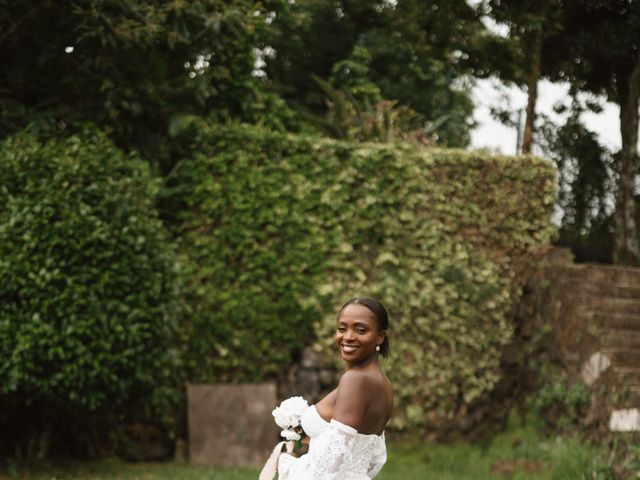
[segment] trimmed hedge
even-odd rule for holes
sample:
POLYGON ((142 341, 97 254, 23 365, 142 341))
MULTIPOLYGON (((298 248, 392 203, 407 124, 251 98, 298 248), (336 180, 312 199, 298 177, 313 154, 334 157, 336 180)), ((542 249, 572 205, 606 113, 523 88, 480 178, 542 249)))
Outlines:
POLYGON ((102 133, 88 126, 81 134, 44 143, 27 134, 19 134, 0 143, 0 397, 18 399, 22 408, 49 412, 50 420, 60 415, 60 408, 72 416, 75 407, 81 411, 120 411, 144 406, 163 405, 174 395, 175 375, 179 360, 175 346, 176 327, 181 309, 176 256, 153 204, 160 185, 152 175, 146 163, 115 148, 102 133))
POLYGON ((555 232, 551 222, 554 194, 554 168, 549 162, 532 157, 508 157, 453 150, 426 150, 407 145, 357 145, 275 133, 244 127, 202 127, 193 145, 193 156, 180 162, 173 180, 173 205, 180 205, 176 235, 180 238, 182 254, 190 270, 189 362, 192 379, 203 381, 254 381, 278 374, 315 336, 318 348, 335 357, 330 342, 338 307, 350 297, 363 294, 379 297, 391 313, 391 356, 385 368, 393 382, 398 406, 392 420, 394 428, 423 428, 429 421, 442 421, 464 412, 471 403, 488 394, 500 379, 500 356, 512 337, 511 310, 528 269, 555 232))

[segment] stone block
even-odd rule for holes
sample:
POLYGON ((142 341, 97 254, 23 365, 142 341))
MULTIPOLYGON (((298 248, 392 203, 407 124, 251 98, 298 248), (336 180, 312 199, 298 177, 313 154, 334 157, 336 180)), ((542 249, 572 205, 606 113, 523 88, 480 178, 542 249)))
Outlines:
POLYGON ((640 431, 640 412, 636 407, 631 409, 626 409, 614 410, 611 415, 609 423, 609 430, 617 432, 636 432, 640 431))
POLYGON ((300 363, 303 368, 308 369, 312 369, 320 367, 321 362, 319 361, 317 353, 313 351, 312 346, 308 346, 302 350, 301 359, 300 363))
POLYGON ((319 379, 321 387, 333 389, 337 384, 339 379, 339 375, 333 370, 327 369, 323 369, 319 371, 319 379))
POLYGON ((588 361, 583 364, 581 371, 581 375, 583 380, 587 386, 591 387, 604 371, 605 372, 611 365, 611 361, 607 356, 599 352, 597 352, 590 356, 588 361))
POLYGON ((556 266, 567 266, 573 264, 573 254, 570 248, 555 247, 548 252, 543 260, 549 265, 556 266))
POLYGON ((276 385, 272 383, 256 384, 225 385, 209 384, 187 384, 189 443, 190 462, 194 464, 227 467, 261 467, 268 457, 275 444, 279 439, 279 430, 275 423, 271 412, 277 406, 276 385))
POLYGON ((317 371, 311 370, 299 370, 297 377, 296 382, 301 392, 307 393, 311 396, 317 395, 320 390, 320 384, 319 375, 317 371))

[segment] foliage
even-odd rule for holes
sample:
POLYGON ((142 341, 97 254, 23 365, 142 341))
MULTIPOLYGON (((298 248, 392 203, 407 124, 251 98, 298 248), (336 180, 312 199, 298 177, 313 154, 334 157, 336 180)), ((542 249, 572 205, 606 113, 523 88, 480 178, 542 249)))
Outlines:
POLYGON ((558 202, 563 211, 562 226, 577 233, 582 233, 589 229, 593 223, 602 222, 609 212, 607 201, 612 199, 608 195, 611 190, 612 174, 612 160, 610 152, 600 144, 595 133, 586 128, 580 117, 584 110, 574 104, 566 121, 560 125, 548 121, 541 127, 544 140, 542 147, 546 155, 556 163, 560 176, 559 198, 558 202))
POLYGON ((324 94, 312 80, 314 75, 328 81, 340 90, 362 85, 375 86, 383 98, 398 101, 398 107, 409 108, 424 118, 435 132, 441 145, 461 147, 468 145, 473 107, 470 96, 470 75, 480 71, 478 57, 499 57, 499 42, 487 34, 477 12, 463 0, 415 1, 390 2, 383 0, 359 0, 337 3, 330 0, 303 0, 284 4, 279 8, 266 41, 277 53, 267 60, 266 71, 276 90, 299 113, 321 115, 325 110, 324 94), (360 68, 363 56, 370 58, 370 68, 364 77, 360 68))
POLYGON ((518 146, 523 153, 531 153, 533 144, 535 125, 538 82, 541 74, 544 39, 559 29, 560 0, 546 0, 515 2, 511 2, 500 0, 489 0, 490 11, 493 18, 509 27, 509 38, 518 44, 521 54, 521 61, 516 63, 516 68, 524 78, 526 82, 528 100, 526 110, 526 116, 521 146, 518 146))
POLYGON ((17 431, 26 432, 32 424, 64 423, 84 412, 150 411, 155 407, 165 410, 175 385, 178 360, 173 347, 176 322, 180 313, 178 272, 174 253, 153 204, 160 184, 151 176, 146 162, 122 153, 94 128, 85 127, 81 134, 43 143, 23 132, 0 143, 0 397, 3 413, 2 421, 10 421, 20 411, 29 415, 17 431))
POLYGON ((590 404, 590 394, 589 390, 585 384, 579 380, 571 383, 558 371, 555 378, 549 374, 544 378, 540 380, 541 385, 534 398, 532 399, 534 407, 541 418, 546 418, 550 424, 549 426, 555 430, 560 430, 570 428, 576 426, 584 408, 590 404))
MULTIPOLYGON (((405 105, 398 105, 398 101, 384 99, 378 86, 369 78, 371 55, 366 48, 356 46, 348 58, 335 64, 328 82, 314 75, 312 77, 326 95, 328 109, 326 121, 316 118, 314 123, 330 136, 340 139, 354 141, 372 141, 383 142, 406 141, 426 145, 433 145, 433 131, 441 125, 429 125, 424 116, 405 105)), ((307 116, 313 120, 313 116, 307 116)))
POLYGON ((418 1, 399 2, 384 25, 363 35, 359 41, 372 53, 371 78, 378 85, 385 98, 398 100, 400 104, 411 108, 426 119, 428 128, 433 131, 440 146, 463 147, 468 146, 472 124, 473 105, 470 92, 473 83, 472 75, 481 73, 477 66, 477 54, 487 35, 478 13, 463 0, 422 2, 418 1))
POLYGON ((371 105, 381 102, 383 98, 378 86, 371 81, 369 77, 370 71, 370 65, 372 60, 370 52, 364 47, 356 45, 353 50, 347 58, 337 63, 333 66, 329 82, 335 89, 347 91, 356 102, 362 105, 368 104, 371 105))
POLYGON ((546 157, 555 162, 559 172, 557 205, 562 212, 558 243, 571 247, 576 256, 576 261, 598 261, 604 263, 611 263, 611 217, 613 201, 614 179, 614 161, 612 153, 598 141, 596 134, 587 128, 582 121, 583 112, 599 108, 574 98, 570 106, 560 105, 555 109, 560 113, 568 113, 566 120, 559 124, 546 117, 540 127, 540 147, 546 157))
POLYGON ((511 340, 510 310, 526 271, 554 230, 550 223, 554 171, 549 163, 535 158, 488 157, 481 153, 423 149, 404 144, 350 144, 241 128, 203 128, 197 141, 199 153, 181 162, 173 180, 174 204, 182 205, 177 234, 190 269, 191 336, 188 350, 197 380, 258 380, 277 373, 316 334, 322 345, 333 329, 336 309, 344 300, 360 293, 379 297, 390 308, 392 348, 388 371, 394 382, 399 406, 393 418, 395 428, 425 428, 427 411, 438 411, 440 420, 451 418, 491 390, 500 377, 501 348, 511 340))
POLYGON ((187 343, 186 355, 191 381, 258 381, 277 372, 278 367, 289 363, 293 349, 311 341, 313 310, 303 305, 302 299, 312 294, 324 260, 321 246, 330 240, 319 226, 308 220, 308 209, 317 207, 308 201, 309 190, 314 184, 299 173, 314 167, 308 163, 312 144, 305 141, 297 142, 275 134, 256 134, 254 139, 248 131, 214 128, 202 128, 195 155, 179 164, 172 180, 174 191, 170 201, 183 209, 175 221, 189 278, 187 302, 191 307, 190 324, 186 327, 187 343))
POLYGON ((177 147, 169 134, 189 115, 209 117, 216 121, 233 119, 266 125, 272 128, 295 128, 293 117, 282 101, 269 92, 263 78, 255 74, 257 48, 261 46, 266 20, 261 2, 242 0, 145 1, 109 0, 98 2, 24 2, 12 0, 0 3, 0 63, 4 66, 0 73, 0 138, 28 126, 33 131, 55 133, 62 129, 73 129, 78 122, 91 121, 108 130, 118 146, 127 150, 136 149, 165 172, 173 166, 171 155, 177 147))
MULTIPOLYGON (((543 44, 549 41, 549 37, 563 36, 563 28, 561 20, 563 4, 561 0, 545 0, 541 1, 529 0, 518 2, 513 2, 502 0, 487 0, 487 12, 497 23, 508 26, 509 41, 514 48, 504 60, 502 64, 492 63, 492 71, 497 71, 503 79, 523 85, 527 84, 531 73, 532 64, 536 62, 534 51, 537 43, 543 44)), ((537 73, 545 76, 553 73, 545 68, 549 65, 543 61, 538 68, 542 67, 543 71, 537 73)), ((543 57, 551 52, 542 51, 543 57)))
POLYGON ((638 162, 638 112, 640 100, 640 8, 637 2, 616 2, 565 0, 562 5, 562 32, 548 38, 544 47, 546 55, 544 67, 551 79, 569 82, 575 90, 585 91, 598 95, 604 95, 620 107, 621 150, 615 156, 616 181, 613 246, 613 262, 633 265, 640 264, 640 243, 637 230, 635 202, 638 162))
POLYGON ((423 126, 424 120, 419 114, 405 106, 397 106, 398 101, 381 100, 372 105, 368 100, 358 101, 351 92, 338 90, 328 83, 314 75, 314 79, 327 96, 328 110, 326 120, 320 117, 306 116, 329 136, 339 139, 359 142, 366 141, 388 142, 405 141, 425 145, 433 145, 433 140, 429 137, 427 129, 423 126))
POLYGON ((547 53, 546 70, 553 80, 568 81, 579 90, 605 95, 612 101, 618 103, 626 93, 625 87, 637 58, 634 54, 637 50, 640 42, 638 17, 640 13, 639 7, 633 2, 607 2, 599 0, 564 0, 561 13, 562 29, 558 31, 547 40, 546 47, 554 48, 547 53), (559 47, 571 48, 570 52, 558 50, 559 47))
MULTIPOLYGON (((510 42, 518 49, 507 63, 487 63, 505 79, 522 83, 527 79, 529 98, 523 144, 523 148, 530 148, 535 115, 536 86, 539 77, 570 84, 572 92, 588 92, 595 95, 603 95, 620 106, 622 147, 613 157, 597 144, 595 138, 573 119, 563 132, 567 134, 572 128, 576 137, 559 138, 547 125, 536 139, 545 148, 550 147, 545 137, 551 133, 556 145, 555 156, 569 159, 579 152, 583 155, 573 187, 577 190, 566 192, 578 202, 570 207, 569 218, 577 212, 570 211, 587 197, 604 196, 595 190, 602 188, 603 163, 610 163, 616 173, 606 187, 605 195, 615 196, 615 208, 612 218, 605 221, 597 220, 588 231, 579 226, 562 229, 561 242, 572 247, 579 259, 634 264, 640 262, 640 246, 635 201, 638 165, 637 147, 638 139, 638 106, 640 102, 640 81, 639 28, 640 10, 635 2, 607 2, 599 0, 552 0, 512 2, 501 0, 487 0, 484 4, 493 19, 509 27, 510 42), (504 76, 501 64, 510 65, 514 68, 504 76), (590 142, 595 150, 583 150, 590 142), (581 190, 588 184, 592 191, 581 190)), ((575 219, 580 223, 593 213, 587 211, 585 217, 575 219)))

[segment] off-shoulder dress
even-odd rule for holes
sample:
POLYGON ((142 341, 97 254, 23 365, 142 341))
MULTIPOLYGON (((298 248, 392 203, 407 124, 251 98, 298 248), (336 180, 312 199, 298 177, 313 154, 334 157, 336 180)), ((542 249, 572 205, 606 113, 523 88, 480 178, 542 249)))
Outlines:
POLYGON ((297 458, 286 454, 281 455, 278 464, 279 480, 370 480, 378 474, 386 461, 387 456, 384 432, 380 435, 372 434, 363 434, 351 427, 333 419, 329 422, 321 417, 313 404, 304 413, 300 422, 305 432, 310 438, 308 453, 297 458))

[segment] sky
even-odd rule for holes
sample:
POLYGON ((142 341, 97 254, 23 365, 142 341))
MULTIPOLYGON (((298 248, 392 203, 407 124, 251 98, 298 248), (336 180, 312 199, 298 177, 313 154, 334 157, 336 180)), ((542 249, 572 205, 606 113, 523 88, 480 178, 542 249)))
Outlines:
MULTIPOLYGON (((501 94, 506 93, 513 111, 526 108, 527 96, 526 91, 514 86, 506 88, 498 79, 478 80, 472 92, 475 105, 474 116, 477 126, 472 132, 471 139, 471 149, 486 148, 506 154, 516 154, 517 132, 515 128, 507 127, 491 117, 489 107, 501 104, 501 94)), ((603 110, 600 114, 590 113, 584 114, 582 118, 585 123, 586 127, 598 134, 600 142, 614 152, 620 148, 621 141, 619 127, 619 109, 615 104, 601 100, 603 110)), ((547 114, 553 118, 559 119, 558 115, 553 112, 553 107, 558 101, 568 100, 568 84, 552 83, 543 79, 539 84, 538 89, 539 93, 536 112, 547 114)))

